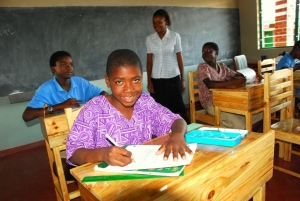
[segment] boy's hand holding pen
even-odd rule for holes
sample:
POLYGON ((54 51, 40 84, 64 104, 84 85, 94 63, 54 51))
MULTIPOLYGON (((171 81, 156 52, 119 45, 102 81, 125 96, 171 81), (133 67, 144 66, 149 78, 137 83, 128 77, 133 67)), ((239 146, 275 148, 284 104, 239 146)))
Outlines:
MULTIPOLYGON (((135 162, 134 158, 133 157, 131 152, 121 147, 120 146, 116 141, 107 134, 105 136, 112 144, 121 149, 122 149, 122 152, 119 152, 118 150, 118 154, 121 155, 122 155, 121 161, 125 163, 125 161, 128 161, 124 158, 122 157, 124 157, 128 158, 129 156, 131 160, 130 162, 135 162), (123 154, 123 151, 127 151, 125 152, 123 154), (122 159, 123 158, 123 161, 122 159)), ((117 165, 120 166, 125 166, 129 164, 128 162, 127 164, 123 165, 117 165)))

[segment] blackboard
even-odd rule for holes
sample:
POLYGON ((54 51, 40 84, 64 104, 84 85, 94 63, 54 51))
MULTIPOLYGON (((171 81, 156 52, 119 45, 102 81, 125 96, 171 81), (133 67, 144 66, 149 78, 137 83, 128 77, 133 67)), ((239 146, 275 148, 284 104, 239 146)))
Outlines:
MULTIPOLYGON (((49 59, 52 53, 59 50, 68 51, 72 56, 75 67, 75 75, 83 77, 89 80, 96 80, 104 78, 106 62, 107 58, 111 51, 121 48, 133 49, 139 56, 142 62, 144 71, 146 71, 146 50, 145 43, 146 37, 154 32, 152 24, 152 14, 161 7, 150 7, 144 6, 142 7, 54 7, 32 8, 0 8, 0 96, 6 96, 13 92, 25 92, 35 90, 44 82, 52 78, 52 74, 49 65, 49 59)), ((184 66, 197 64, 202 61, 201 54, 202 45, 206 42, 211 41, 216 42, 220 49, 218 60, 225 58, 232 58, 240 52, 239 14, 238 9, 206 8, 174 7, 162 7, 170 13, 173 23, 170 29, 180 34, 182 41, 184 66)))

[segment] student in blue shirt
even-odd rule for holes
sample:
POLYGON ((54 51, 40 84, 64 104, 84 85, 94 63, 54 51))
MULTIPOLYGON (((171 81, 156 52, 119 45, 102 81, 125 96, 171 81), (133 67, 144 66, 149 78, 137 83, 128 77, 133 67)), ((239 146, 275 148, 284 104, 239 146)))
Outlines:
POLYGON ((300 41, 297 41, 294 46, 291 52, 290 53, 286 52, 282 58, 279 61, 277 65, 276 70, 279 70, 285 68, 293 68, 293 71, 300 70, 300 65, 296 64, 295 59, 300 59, 300 41))
POLYGON ((50 68, 54 75, 53 79, 49 80, 41 85, 37 90, 35 94, 25 110, 22 117, 25 122, 29 121, 44 115, 63 110, 64 108, 71 107, 79 107, 79 105, 85 103, 92 98, 99 95, 106 95, 107 93, 100 88, 93 85, 88 81, 82 78, 76 76, 72 76, 74 68, 71 56, 68 52, 64 51, 56 51, 50 58, 50 68), (45 103, 48 106, 44 107, 45 103))

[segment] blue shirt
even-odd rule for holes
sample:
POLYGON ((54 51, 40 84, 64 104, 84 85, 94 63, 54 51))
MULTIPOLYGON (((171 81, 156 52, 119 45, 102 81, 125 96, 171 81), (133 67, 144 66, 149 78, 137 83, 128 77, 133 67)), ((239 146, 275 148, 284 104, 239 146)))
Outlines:
POLYGON ((28 103, 28 107, 37 108, 41 108, 46 104, 47 104, 51 106, 59 104, 65 101, 70 98, 75 98, 78 100, 79 104, 83 104, 85 103, 92 98, 99 95, 103 90, 93 85, 88 81, 82 78, 76 76, 72 76, 70 79, 71 84, 70 88, 68 92, 63 89, 59 84, 56 79, 56 77, 53 77, 53 79, 46 82, 41 85, 37 90, 31 101, 28 103))
POLYGON ((294 58, 287 52, 286 52, 284 56, 280 59, 276 67, 276 70, 279 70, 283 68, 281 67, 289 67, 293 68, 294 67, 296 63, 294 58))

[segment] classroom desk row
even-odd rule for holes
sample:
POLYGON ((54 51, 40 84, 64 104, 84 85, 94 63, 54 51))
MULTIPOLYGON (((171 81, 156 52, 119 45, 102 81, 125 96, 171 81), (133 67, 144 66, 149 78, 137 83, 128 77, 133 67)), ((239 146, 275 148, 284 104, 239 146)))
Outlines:
MULTIPOLYGON (((220 113, 221 111, 244 115, 246 118, 246 131, 247 129, 250 133, 252 129, 252 115, 263 111, 264 103, 264 87, 263 83, 256 84, 255 83, 251 84, 248 84, 244 87, 233 89, 211 89, 213 97, 213 104, 215 107, 215 116, 216 126, 220 127, 220 113)), ((293 74, 293 83, 295 90, 300 90, 300 71, 295 71, 293 74)), ((294 95, 296 98, 300 99, 300 93, 294 95)))
MULTIPOLYGON (((241 143, 235 147, 220 151, 212 147, 205 149, 197 149, 191 164, 185 167, 184 172, 184 176, 139 180, 106 181, 104 182, 82 182, 82 179, 87 176, 104 175, 114 174, 94 171, 94 166, 98 163, 86 164, 72 169, 71 174, 77 179, 79 188, 81 195, 81 199, 86 201, 107 200, 111 201, 118 200, 202 200, 219 200, 224 201, 228 200, 247 201, 253 197, 253 201, 263 201, 265 198, 265 186, 267 181, 271 179, 273 172, 274 132, 271 131, 265 134, 250 132, 247 137, 243 139, 241 143)), ((168 139, 168 134, 150 141, 144 144, 160 144, 168 139)))

